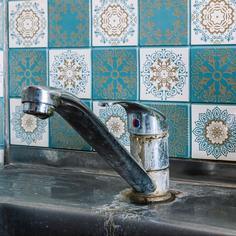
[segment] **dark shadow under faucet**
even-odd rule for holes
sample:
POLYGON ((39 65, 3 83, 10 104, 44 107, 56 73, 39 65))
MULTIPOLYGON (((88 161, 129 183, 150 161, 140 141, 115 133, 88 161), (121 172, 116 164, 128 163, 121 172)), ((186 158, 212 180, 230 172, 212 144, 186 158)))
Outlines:
MULTIPOLYGON (((135 193, 146 195, 151 195, 157 191, 158 187, 152 174, 148 174, 145 169, 137 158, 132 156, 116 139, 108 130, 106 127, 95 114, 80 101, 80 99, 73 95, 62 90, 48 87, 36 86, 30 86, 23 90, 22 98, 23 110, 25 113, 34 115, 42 119, 45 119, 53 115, 54 111, 61 115, 98 153, 103 158, 107 161, 110 166, 122 176, 133 189, 135 193)), ((140 107, 140 112, 142 109, 145 111, 145 107, 134 103, 125 103, 119 103, 127 110, 128 107, 140 107)), ((168 163, 164 169, 168 168, 168 163)), ((139 114, 147 114, 142 112, 139 114)), ((169 175, 167 177, 169 182, 169 175)), ((168 187, 168 183, 165 183, 168 187)))

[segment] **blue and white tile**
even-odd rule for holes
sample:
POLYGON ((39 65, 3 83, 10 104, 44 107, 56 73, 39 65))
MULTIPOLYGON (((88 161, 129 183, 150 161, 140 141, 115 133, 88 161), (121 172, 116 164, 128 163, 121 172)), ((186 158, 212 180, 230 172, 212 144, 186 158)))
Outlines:
POLYGON ((3 51, 0 51, 0 97, 3 97, 4 86, 3 83, 3 63, 4 65, 3 60, 3 51))
POLYGON ((191 48, 191 101, 201 103, 201 102, 220 103, 236 103, 236 47, 200 47, 191 48))
POLYGON ((236 106, 208 105, 204 105, 192 105, 192 158, 215 160, 236 161, 236 106))
POLYGON ((90 0, 48 0, 49 8, 49 45, 51 48, 68 47, 82 47, 89 46, 90 44, 90 0))
POLYGON ((92 10, 93 42, 93 46, 114 46, 137 45, 138 43, 138 5, 137 0, 128 0, 130 1, 122 0, 93 0, 92 3, 93 8, 92 10))
POLYGON ((166 116, 166 118, 168 125, 168 129, 169 135, 168 139, 169 145, 169 153, 170 157, 187 158, 191 157, 190 150, 190 105, 185 103, 174 103, 150 102, 146 103, 145 101, 145 104, 154 108, 166 116))
POLYGON ((40 0, 36 1, 10 1, 9 4, 9 48, 40 47, 47 47, 48 43, 48 19, 47 0, 40 0))
POLYGON ((9 52, 9 97, 21 97, 22 90, 27 86, 32 85, 38 85, 47 86, 47 51, 44 49, 10 49, 9 52))
POLYGON ((181 48, 140 48, 140 100, 166 101, 189 101, 189 49, 185 47, 181 48))
POLYGON ((94 102, 93 103, 93 110, 94 112, 106 126, 108 129, 120 143, 124 146, 129 150, 130 142, 127 124, 127 115, 125 109, 119 105, 112 105, 112 102, 106 101, 101 102, 97 101, 96 101, 94 102))
POLYGON ((164 46, 169 45, 188 45, 189 32, 188 28, 189 0, 139 0, 140 12, 140 18, 139 22, 140 36, 140 45, 144 46, 149 45, 154 45, 152 46, 160 45, 164 46))
POLYGON ((191 43, 194 44, 236 44, 236 4, 235 0, 192 0, 191 27, 191 43))
POLYGON ((23 113, 22 108, 21 99, 10 99, 10 133, 11 131, 10 138, 11 144, 21 145, 34 146, 39 146, 48 147, 48 120, 42 120, 34 116, 23 113))
POLYGON ((49 83, 51 87, 63 89, 71 93, 80 98, 91 98, 91 49, 75 49, 73 50, 67 49, 63 50, 49 50, 49 64, 50 68, 49 77, 49 83))
POLYGON ((137 48, 114 48, 116 49, 107 48, 93 49, 93 63, 92 67, 93 75, 93 89, 92 91, 93 95, 93 99, 98 100, 137 100, 137 73, 138 69, 137 62, 137 48))

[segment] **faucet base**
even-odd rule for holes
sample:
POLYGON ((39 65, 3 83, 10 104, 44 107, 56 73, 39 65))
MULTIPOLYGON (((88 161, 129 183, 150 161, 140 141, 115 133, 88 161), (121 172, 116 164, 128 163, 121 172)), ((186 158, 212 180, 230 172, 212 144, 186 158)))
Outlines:
POLYGON ((132 202, 134 203, 143 204, 155 203, 162 202, 168 202, 174 200, 174 194, 173 194, 169 191, 164 194, 161 195, 157 193, 148 194, 138 193, 131 189, 130 189, 122 191, 124 192, 121 193, 132 202))

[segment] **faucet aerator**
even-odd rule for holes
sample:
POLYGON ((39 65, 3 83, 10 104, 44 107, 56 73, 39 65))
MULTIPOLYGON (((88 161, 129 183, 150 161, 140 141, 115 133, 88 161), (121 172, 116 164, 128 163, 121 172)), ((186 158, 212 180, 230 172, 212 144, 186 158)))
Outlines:
POLYGON ((53 115, 54 109, 53 107, 47 104, 40 103, 24 102, 23 103, 23 112, 30 115, 33 115, 41 119, 46 119, 53 115))

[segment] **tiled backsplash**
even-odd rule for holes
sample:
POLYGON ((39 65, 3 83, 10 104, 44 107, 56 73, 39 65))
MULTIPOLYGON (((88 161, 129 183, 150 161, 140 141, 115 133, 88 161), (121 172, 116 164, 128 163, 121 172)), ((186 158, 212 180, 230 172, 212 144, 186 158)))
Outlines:
POLYGON ((92 150, 58 114, 48 120, 42 120, 22 113, 20 98, 22 88, 29 84, 48 85, 59 88, 63 88, 81 98, 100 118, 114 135, 129 149, 129 135, 127 131, 127 117, 125 111, 117 105, 111 105, 111 102, 122 100, 138 101, 144 104, 156 107, 168 117, 170 157, 195 158, 236 161, 236 4, 235 0, 90 0, 45 0, 31 1, 8 1, 9 62, 8 75, 9 84, 10 144, 57 148, 68 148, 82 150, 92 150))

